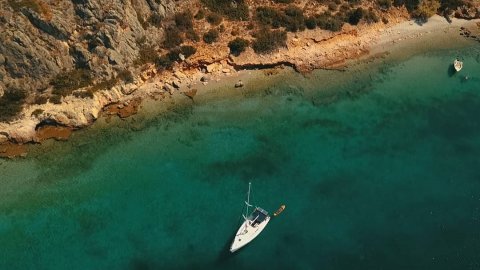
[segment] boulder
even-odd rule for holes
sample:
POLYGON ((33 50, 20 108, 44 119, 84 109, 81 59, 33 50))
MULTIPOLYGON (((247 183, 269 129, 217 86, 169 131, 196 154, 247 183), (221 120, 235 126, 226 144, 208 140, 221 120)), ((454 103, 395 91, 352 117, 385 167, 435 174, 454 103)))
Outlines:
POLYGON ((185 96, 186 96, 193 100, 193 99, 197 92, 197 89, 191 89, 189 90, 185 92, 184 91, 185 96))
POLYGON ((17 125, 15 129, 11 131, 9 135, 16 143, 20 143, 21 144, 29 142, 34 141, 35 134, 36 122, 32 120, 29 119, 22 122, 21 124, 17 125))
POLYGON ((0 134, 0 144, 7 142, 9 139, 6 135, 0 134))
POLYGON ((236 88, 240 88, 244 86, 244 83, 240 80, 236 83, 235 83, 234 87, 236 88))
POLYGON ((177 80, 173 80, 175 81, 172 81, 172 85, 173 87, 178 89, 179 88, 181 87, 181 82, 177 80))
POLYGON ((171 95, 173 94, 173 88, 170 84, 166 83, 165 85, 164 83, 163 90, 167 92, 171 95))
POLYGON ((133 84, 122 85, 121 88, 121 92, 126 95, 129 95, 136 91, 138 88, 135 84, 131 83, 133 84))
POLYGON ((211 73, 216 71, 220 69, 221 69, 221 65, 220 65, 216 63, 211 63, 213 64, 207 65, 206 69, 207 73, 211 73))

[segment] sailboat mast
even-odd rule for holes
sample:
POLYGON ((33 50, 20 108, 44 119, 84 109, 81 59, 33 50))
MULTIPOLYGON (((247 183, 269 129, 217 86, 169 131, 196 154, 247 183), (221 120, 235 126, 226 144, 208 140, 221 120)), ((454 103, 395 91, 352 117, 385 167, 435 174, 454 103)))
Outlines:
POLYGON ((252 182, 249 182, 249 186, 247 195, 246 208, 246 212, 244 216, 244 219, 247 220, 248 218, 249 213, 250 199, 251 183, 252 182))
POLYGON ((249 182, 249 186, 247 198, 247 208, 250 204, 250 200, 249 202, 250 198, 251 184, 251 182, 249 182))

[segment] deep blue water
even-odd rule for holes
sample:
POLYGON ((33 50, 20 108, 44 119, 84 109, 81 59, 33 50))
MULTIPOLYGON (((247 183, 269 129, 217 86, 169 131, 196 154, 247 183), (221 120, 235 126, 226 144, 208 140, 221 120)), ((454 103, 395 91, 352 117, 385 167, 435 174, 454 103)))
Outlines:
POLYGON ((358 70, 341 73, 320 71, 307 78, 290 74, 277 75, 274 83, 264 89, 249 90, 247 85, 243 96, 199 102, 182 106, 140 124, 143 118, 138 117, 107 128, 94 127, 75 134, 69 142, 53 144, 47 153, 37 153, 24 160, 0 161, 0 269, 345 269, 480 269, 480 47, 470 47, 462 50, 434 52, 413 57, 401 62, 379 64, 364 73, 358 70), (238 253, 230 255, 227 248, 237 228, 249 180, 253 185, 253 202, 272 212, 281 204, 286 204, 286 210, 271 222, 258 238, 238 253), (458 74, 449 73, 448 63, 458 54, 464 56, 464 69, 458 74), (327 80, 333 76, 339 78, 337 84, 327 80))

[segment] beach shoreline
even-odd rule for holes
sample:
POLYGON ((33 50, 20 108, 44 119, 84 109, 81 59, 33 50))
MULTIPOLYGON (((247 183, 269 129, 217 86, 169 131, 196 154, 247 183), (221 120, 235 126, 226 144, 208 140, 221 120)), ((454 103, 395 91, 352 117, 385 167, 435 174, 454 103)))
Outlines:
MULTIPOLYGON (((348 25, 340 34, 315 39, 319 31, 325 34, 324 30, 306 31, 289 36, 287 48, 266 57, 253 55, 253 51, 248 51, 241 57, 225 57, 220 60, 216 59, 198 66, 199 58, 186 61, 187 69, 182 70, 176 69, 165 74, 159 74, 152 66, 143 72, 136 84, 116 87, 96 94, 91 101, 70 97, 66 98, 64 104, 58 105, 48 104, 31 106, 25 109, 21 119, 10 124, 0 123, 0 157, 25 156, 28 149, 25 145, 42 142, 49 139, 66 140, 70 136, 71 131, 89 126, 100 118, 115 115, 126 118, 143 109, 141 103, 151 99, 157 108, 159 103, 163 104, 161 111, 167 110, 170 106, 164 104, 177 104, 183 102, 189 102, 214 96, 227 96, 250 87, 250 83, 262 81, 264 77, 288 66, 303 74, 307 74, 313 70, 324 69, 347 70, 349 66, 387 55, 391 58, 401 59, 410 55, 432 49, 463 47, 479 40, 476 34, 467 38, 460 35, 460 28, 467 28, 475 33, 479 32, 480 20, 464 20, 454 19, 451 24, 437 14, 422 26, 401 16, 396 17, 396 21, 388 24, 362 25, 351 30, 348 25), (224 88, 238 89, 227 92, 219 90, 224 88), (48 122, 49 119, 54 119, 51 126, 48 122), (39 116, 33 114, 42 110, 39 116), (58 129, 52 129, 52 125, 58 129), (242 86, 238 85, 241 80, 242 86)), ((200 57, 205 57, 205 52, 200 52, 200 57)))

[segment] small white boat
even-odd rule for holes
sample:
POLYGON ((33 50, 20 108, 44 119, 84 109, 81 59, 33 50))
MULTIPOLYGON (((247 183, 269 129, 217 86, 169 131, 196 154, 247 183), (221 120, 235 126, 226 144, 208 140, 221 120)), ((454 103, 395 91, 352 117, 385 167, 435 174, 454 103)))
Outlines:
POLYGON ((250 197, 251 183, 249 183, 248 195, 247 196, 247 201, 245 201, 246 207, 246 211, 244 215, 243 214, 244 221, 238 230, 232 243, 230 248, 230 252, 234 252, 246 245, 258 236, 263 230, 267 225, 270 220, 270 217, 267 211, 259 207, 255 207, 252 213, 249 215, 249 207, 253 207, 249 202, 250 197))
POLYGON ((453 64, 456 71, 457 72, 459 72, 463 67, 463 62, 457 59, 455 59, 453 64))

